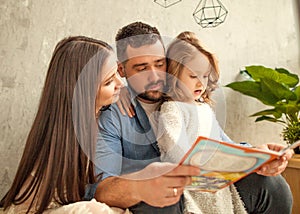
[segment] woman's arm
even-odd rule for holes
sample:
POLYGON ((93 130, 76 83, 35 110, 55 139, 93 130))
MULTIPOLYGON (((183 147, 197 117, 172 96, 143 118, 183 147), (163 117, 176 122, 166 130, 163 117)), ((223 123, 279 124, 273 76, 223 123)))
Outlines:
POLYGON ((122 89, 121 87, 119 99, 116 103, 120 111, 123 115, 126 115, 126 112, 129 117, 134 117, 135 113, 134 108, 131 102, 131 99, 130 94, 127 87, 123 87, 122 89))

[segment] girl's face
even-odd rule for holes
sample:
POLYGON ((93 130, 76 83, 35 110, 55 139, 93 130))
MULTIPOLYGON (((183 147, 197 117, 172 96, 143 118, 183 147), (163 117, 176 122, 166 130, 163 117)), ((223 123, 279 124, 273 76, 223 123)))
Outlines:
POLYGON ((181 87, 183 91, 187 92, 191 97, 193 100, 197 100, 202 96, 205 91, 207 87, 210 71, 211 66, 207 57, 200 52, 198 50, 197 52, 192 59, 192 60, 185 64, 183 69, 179 75, 179 79, 181 83, 179 87, 181 87))
POLYGON ((104 75, 98 89, 98 92, 96 96, 96 113, 104 106, 105 106, 109 105, 118 100, 121 87, 123 87, 123 83, 117 71, 117 61, 114 55, 112 53, 106 60, 106 62, 104 63, 101 71, 104 75))

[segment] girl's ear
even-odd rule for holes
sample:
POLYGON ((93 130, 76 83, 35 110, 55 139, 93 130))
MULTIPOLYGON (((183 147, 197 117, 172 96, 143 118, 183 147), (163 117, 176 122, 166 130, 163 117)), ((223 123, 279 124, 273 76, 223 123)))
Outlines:
POLYGON ((118 72, 121 77, 126 77, 125 73, 125 69, 123 64, 122 63, 118 63, 118 69, 117 67, 118 72))

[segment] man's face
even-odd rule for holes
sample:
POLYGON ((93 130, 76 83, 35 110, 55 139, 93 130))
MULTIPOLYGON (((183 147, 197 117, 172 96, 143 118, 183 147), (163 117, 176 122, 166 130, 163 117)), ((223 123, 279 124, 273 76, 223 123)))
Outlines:
POLYGON ((160 100, 162 96, 164 89, 166 81, 166 61, 165 56, 164 49, 160 41, 157 41, 155 44, 142 46, 138 48, 134 48, 130 46, 127 47, 127 52, 128 60, 124 63, 122 63, 122 71, 120 72, 121 76, 126 77, 128 83, 138 96, 139 99, 145 102, 150 103, 156 102, 160 100))

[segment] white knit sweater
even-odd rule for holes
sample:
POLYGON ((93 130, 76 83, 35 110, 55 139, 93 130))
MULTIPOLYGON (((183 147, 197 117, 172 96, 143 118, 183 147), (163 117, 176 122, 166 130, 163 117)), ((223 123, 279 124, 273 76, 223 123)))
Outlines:
MULTIPOLYGON (((227 141, 232 142, 223 131, 219 124, 211 107, 207 104, 198 105, 174 101, 170 101, 162 104, 158 121, 158 130, 157 134, 158 144, 161 154, 161 160, 176 163, 178 163, 196 140, 198 136, 202 136, 218 140, 227 141)), ((234 185, 231 185, 215 193, 184 191, 186 213, 220 213, 224 214, 237 213, 239 214, 246 213, 243 203, 234 185)))

